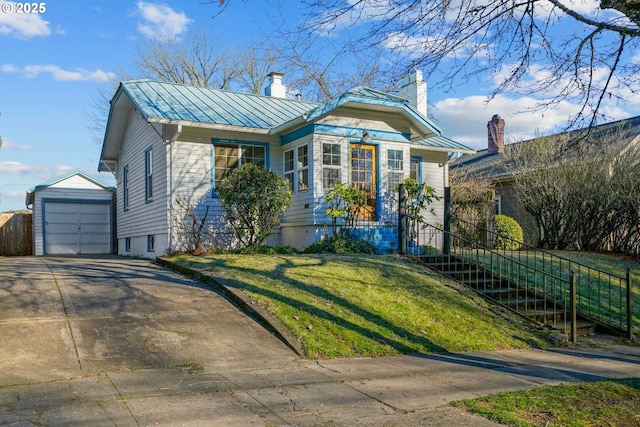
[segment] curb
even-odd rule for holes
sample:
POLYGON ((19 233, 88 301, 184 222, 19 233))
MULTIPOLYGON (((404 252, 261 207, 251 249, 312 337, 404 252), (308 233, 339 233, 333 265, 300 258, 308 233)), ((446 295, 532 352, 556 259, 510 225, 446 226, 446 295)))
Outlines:
POLYGON ((270 313, 258 305, 247 295, 240 289, 221 278, 209 275, 201 271, 182 266, 162 257, 157 257, 155 261, 157 264, 165 267, 196 280, 207 285, 214 290, 226 297, 236 306, 246 314, 254 319, 285 344, 299 356, 304 357, 304 353, 300 341, 270 313))

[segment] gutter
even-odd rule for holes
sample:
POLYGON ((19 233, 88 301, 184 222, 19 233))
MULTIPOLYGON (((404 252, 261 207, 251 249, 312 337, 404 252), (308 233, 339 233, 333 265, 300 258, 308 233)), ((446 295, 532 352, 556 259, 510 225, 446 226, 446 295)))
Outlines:
MULTIPOLYGON (((173 211, 174 189, 173 180, 173 144, 179 137, 183 129, 181 124, 178 124, 176 130, 172 136, 169 140, 165 141, 168 146, 169 152, 169 211, 169 215, 171 215, 173 211)), ((169 248, 173 251, 173 222, 169 217, 169 248)))
POLYGON ((288 128, 307 123, 307 114, 305 113, 300 116, 283 123, 269 130, 268 134, 272 135, 276 135, 282 132, 288 128))

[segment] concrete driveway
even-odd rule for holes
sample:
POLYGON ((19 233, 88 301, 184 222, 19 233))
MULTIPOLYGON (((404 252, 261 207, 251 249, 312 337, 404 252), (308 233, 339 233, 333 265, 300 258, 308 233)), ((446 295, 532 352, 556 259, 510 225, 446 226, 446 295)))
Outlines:
POLYGON ((22 257, 0 258, 0 386, 58 379, 107 371, 165 367, 194 363, 205 365, 209 370, 273 366, 296 359, 296 355, 280 341, 218 294, 200 284, 145 260, 114 257, 22 257))

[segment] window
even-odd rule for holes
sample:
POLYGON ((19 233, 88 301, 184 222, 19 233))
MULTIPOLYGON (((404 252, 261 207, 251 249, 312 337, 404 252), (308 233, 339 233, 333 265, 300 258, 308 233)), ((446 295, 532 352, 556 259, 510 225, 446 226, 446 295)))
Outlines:
POLYGON ((153 197, 153 185, 152 187, 153 179, 153 158, 151 149, 145 151, 145 201, 150 202, 153 197))
POLYGON ((123 168, 122 186, 123 190, 123 210, 128 210, 129 206, 129 170, 128 165, 123 168))
POLYGON ((308 145, 303 145, 296 148, 284 152, 284 177, 289 183, 291 191, 303 191, 309 189, 309 158, 308 145), (297 182, 293 180, 297 178, 297 182))
POLYGON ((389 149, 387 152, 388 176, 388 187, 389 191, 396 191, 399 185, 404 179, 404 171, 403 151, 401 150, 389 149))
POLYGON ((131 238, 127 237, 126 239, 125 237, 125 252, 131 252, 131 238))
POLYGON ((501 209, 502 205, 501 200, 501 195, 495 195, 493 202, 493 212, 495 215, 499 215, 502 213, 501 209))
POLYGON ((323 143, 323 188, 326 189, 337 183, 341 183, 341 166, 340 145, 338 144, 323 143))
POLYGON ((294 150, 289 150, 284 153, 284 178, 288 181, 290 190, 293 192, 294 190, 294 150))
POLYGON ((309 172, 308 149, 308 145, 303 145, 297 148, 297 152, 298 184, 298 191, 309 190, 309 172))
POLYGON ((150 252, 154 252, 155 250, 155 236, 153 235, 148 235, 147 238, 147 251, 150 252))
POLYGON ((214 189, 235 169, 240 167, 245 163, 252 163, 261 167, 266 167, 266 147, 262 146, 223 144, 214 144, 214 189))
POLYGON ((415 180, 416 182, 421 183, 422 179, 421 174, 421 157, 411 157, 410 162, 410 178, 415 180))

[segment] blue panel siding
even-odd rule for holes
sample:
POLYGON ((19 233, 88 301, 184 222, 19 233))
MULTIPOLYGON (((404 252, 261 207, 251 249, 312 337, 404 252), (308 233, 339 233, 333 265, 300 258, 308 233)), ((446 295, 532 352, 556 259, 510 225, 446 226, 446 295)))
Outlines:
POLYGON ((376 254, 386 255, 398 253, 398 231, 397 227, 381 227, 369 228, 364 227, 360 228, 355 228, 352 235, 354 237, 368 242, 374 245, 375 247, 376 254))

